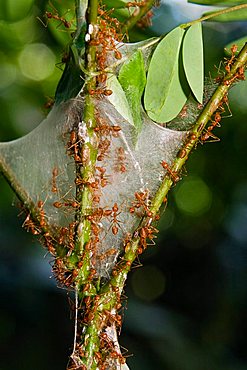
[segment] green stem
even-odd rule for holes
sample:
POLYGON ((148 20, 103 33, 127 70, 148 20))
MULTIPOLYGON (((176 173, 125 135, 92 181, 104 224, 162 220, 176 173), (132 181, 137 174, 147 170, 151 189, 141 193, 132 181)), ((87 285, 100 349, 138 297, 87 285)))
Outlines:
POLYGON ((86 366, 88 370, 93 370, 97 369, 97 363, 94 359, 94 355, 97 350, 98 352, 99 346, 99 328, 98 330, 100 317, 97 313, 97 315, 95 315, 95 319, 92 320, 91 324, 87 327, 85 337, 85 350, 86 356, 84 357, 84 361, 83 361, 86 366))
MULTIPOLYGON (((92 97, 87 93, 85 100, 84 116, 83 118, 87 127, 88 142, 82 147, 82 156, 87 158, 85 162, 83 162, 83 167, 80 167, 79 175, 83 179, 84 183, 83 190, 79 194, 79 200, 81 204, 80 212, 81 216, 81 221, 78 227, 78 244, 80 253, 83 253, 85 244, 90 240, 90 222, 84 217, 90 212, 92 204, 92 197, 90 185, 94 176, 94 170, 97 154, 97 140, 93 129, 95 125, 94 104, 92 97)), ((98 0, 92 0, 88 2, 87 17, 87 28, 94 27, 97 23, 98 0)), ((87 43, 86 48, 86 63, 85 68, 90 72, 95 72, 97 69, 95 54, 95 47, 87 43)), ((96 83, 95 80, 95 76, 88 79, 86 87, 88 91, 94 87, 96 83)), ((84 262, 88 264, 88 258, 84 258, 84 262)), ((93 36, 92 32, 90 36, 93 36)), ((85 266, 83 268, 85 271, 85 266)), ((89 270, 89 265, 87 270, 89 270)))
MULTIPOLYGON (((85 50, 85 68, 88 73, 87 83, 85 87, 86 93, 85 97, 84 114, 83 119, 87 128, 87 141, 83 146, 81 156, 83 159, 83 165, 78 168, 79 176, 83 181, 83 188, 77 192, 78 200, 81 203, 79 216, 80 220, 77 231, 77 241, 75 252, 81 257, 82 265, 76 283, 81 299, 86 295, 95 296, 96 292, 96 288, 89 279, 92 257, 90 248, 86 248, 86 244, 89 245, 91 237, 91 223, 87 217, 91 212, 92 208, 93 190, 91 185, 95 180, 95 166, 97 157, 98 145, 98 139, 94 129, 96 125, 94 100, 90 94, 90 90, 94 90, 96 86, 96 80, 95 76, 97 71, 96 52, 96 48, 88 42, 96 37, 97 31, 98 0, 89 0, 87 12, 87 31, 86 36, 88 39, 85 50), (89 287, 85 293, 84 289, 87 283, 89 287)), ((85 352, 81 360, 88 370, 97 368, 97 363, 94 358, 95 352, 99 350, 99 320, 95 320, 98 315, 94 315, 96 316, 92 322, 84 328, 86 332, 77 334, 81 337, 81 344, 85 352)))
POLYGON ((126 20, 122 25, 120 29, 120 33, 124 35, 131 29, 132 29, 139 20, 151 9, 154 4, 155 0, 147 0, 145 5, 141 7, 139 7, 139 11, 137 14, 133 13, 133 15, 126 20))
POLYGON ((243 5, 239 5, 225 9, 218 11, 215 12, 202 17, 193 21, 180 25, 181 28, 187 28, 196 23, 205 21, 212 18, 225 14, 239 10, 246 8, 247 8, 247 4, 241 4, 243 5))

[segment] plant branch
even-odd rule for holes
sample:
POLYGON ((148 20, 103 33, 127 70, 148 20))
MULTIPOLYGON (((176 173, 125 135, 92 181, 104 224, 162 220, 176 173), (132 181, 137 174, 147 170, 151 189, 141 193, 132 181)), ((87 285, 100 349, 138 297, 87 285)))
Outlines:
MULTIPOLYGON (((92 201, 92 196, 90 186, 94 173, 95 160, 97 153, 97 140, 93 129, 95 125, 94 108, 94 103, 88 92, 85 99, 84 120, 86 125, 88 138, 88 142, 84 144, 82 149, 81 158, 87 158, 83 162, 83 166, 80 166, 78 170, 80 178, 82 178, 83 186, 82 191, 78 190, 78 200, 81 204, 80 215, 81 213, 81 221, 78 227, 78 240, 79 238, 78 246, 81 253, 83 253, 85 244, 90 241, 90 222, 84 217, 90 212, 92 201)), ((87 17, 87 26, 89 41, 94 34, 88 29, 93 28, 94 31, 97 20, 98 0, 92 0, 88 2, 87 17)), ((85 67, 89 72, 95 72, 97 68, 96 64, 95 55, 96 51, 94 46, 91 46, 89 42, 87 42, 86 47, 86 63, 85 67)), ((87 91, 94 88, 95 84, 95 77, 90 77, 88 78, 86 87, 87 91)), ((85 262, 87 262, 88 258, 85 258, 85 262)))
MULTIPOLYGON (((98 149, 98 138, 94 130, 96 125, 94 101, 89 91, 96 89, 96 80, 95 75, 97 74, 96 47, 89 42, 96 37, 97 33, 98 0, 89 0, 87 11, 87 31, 85 37, 86 42, 85 55, 85 69, 87 73, 85 101, 82 124, 85 125, 87 133, 87 141, 82 145, 81 154, 81 163, 77 165, 77 178, 81 181, 82 185, 77 187, 77 199, 80 204, 80 209, 78 213, 79 223, 77 229, 77 240, 74 253, 80 264, 78 275, 75 280, 75 288, 78 293, 80 303, 87 296, 95 296, 97 289, 90 277, 91 267, 92 252, 90 248, 91 230, 91 222, 88 217, 92 211, 93 188, 92 185, 95 181, 95 167, 98 149)), ((89 325, 84 327, 84 332, 80 332, 81 328, 77 328, 76 333, 77 339, 75 339, 77 346, 82 347, 85 354, 79 356, 80 365, 88 369, 96 370, 97 364, 94 355, 99 349, 99 318, 99 314, 97 314, 94 321, 89 325)), ((71 357, 73 361, 75 355, 73 351, 71 357)))
POLYGON ((204 16, 200 18, 190 22, 180 25, 181 28, 187 28, 196 23, 205 21, 212 18, 225 14, 239 10, 246 8, 247 8, 247 4, 241 4, 243 5, 239 5, 225 9, 214 12, 210 14, 204 16))

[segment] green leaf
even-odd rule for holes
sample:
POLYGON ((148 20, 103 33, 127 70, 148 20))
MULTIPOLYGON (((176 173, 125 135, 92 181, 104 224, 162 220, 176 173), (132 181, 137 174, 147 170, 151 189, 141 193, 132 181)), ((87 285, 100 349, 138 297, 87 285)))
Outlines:
POLYGON ((177 27, 167 34, 159 44, 155 50, 152 57, 149 68, 144 98, 144 103, 147 113, 152 120, 160 123, 172 120, 181 110, 187 99, 186 93, 185 93, 180 79, 179 70, 179 56, 182 39, 185 31, 179 27, 177 27))
POLYGON ((108 89, 112 90, 112 94, 107 98, 124 119, 126 119, 130 124, 134 126, 134 123, 131 110, 127 99, 124 91, 116 76, 111 74, 109 74, 106 85, 108 89))
POLYGON ((196 23, 189 28, 186 33, 183 42, 183 64, 187 80, 192 91, 195 97, 201 104, 203 100, 204 76, 203 44, 202 35, 202 28, 201 23, 196 23))
POLYGON ((125 8, 126 6, 126 1, 122 0, 105 0, 104 3, 108 8, 113 9, 113 8, 116 9, 125 8))
MULTIPOLYGON (((243 21, 247 20, 247 8, 243 8, 245 9, 242 9, 227 13, 216 16, 209 19, 207 21, 227 22, 234 21, 243 21)), ((205 16, 215 13, 216 12, 207 12, 202 15, 205 16)), ((247 6, 247 3, 246 4, 247 6)))
POLYGON ((234 6, 244 4, 246 3, 246 0, 198 0, 194 1, 192 0, 188 0, 189 3, 193 3, 203 5, 220 6, 234 6))
POLYGON ((144 89, 146 82, 146 77, 144 61, 142 53, 140 50, 137 50, 128 61, 124 64, 120 70, 118 79, 124 91, 132 113, 134 124, 136 128, 138 133, 140 132, 142 127, 141 110, 141 99, 144 89))
POLYGON ((238 49, 239 52, 243 47, 247 41, 247 36, 245 36, 236 40, 234 40, 227 44, 224 50, 225 50, 225 54, 228 56, 231 56, 232 55, 231 48, 233 44, 237 45, 238 49))

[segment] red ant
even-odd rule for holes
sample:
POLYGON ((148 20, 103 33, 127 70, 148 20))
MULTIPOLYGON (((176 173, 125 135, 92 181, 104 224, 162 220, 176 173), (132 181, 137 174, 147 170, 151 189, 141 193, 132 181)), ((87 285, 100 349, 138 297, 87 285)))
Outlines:
POLYGON ((116 149, 117 154, 115 170, 122 173, 126 172, 126 167, 125 163, 126 157, 125 151, 123 147, 120 147, 116 149))
POLYGON ((230 59, 228 59, 226 64, 225 69, 228 73, 230 73, 231 67, 232 64, 235 58, 235 54, 237 53, 238 47, 235 43, 234 46, 233 44, 231 48, 230 51, 231 49, 231 54, 232 54, 230 59))
POLYGON ((38 208, 40 208, 39 217, 39 223, 41 227, 44 227, 46 225, 45 216, 45 212, 43 208, 44 204, 45 203, 41 200, 39 200, 37 204, 38 208))
POLYGON ((209 139, 210 137, 215 140, 212 141, 219 141, 220 139, 215 136, 212 132, 212 131, 217 125, 219 128, 219 123, 221 120, 221 116, 219 112, 216 112, 214 117, 214 121, 212 121, 212 124, 208 127, 206 131, 201 137, 201 141, 205 141, 209 139))
POLYGON ((107 217, 111 217, 111 224, 112 224, 111 228, 113 235, 116 235, 118 233, 119 229, 119 224, 121 221, 117 218, 121 212, 118 207, 117 203, 114 203, 112 209, 107 210, 103 211, 103 215, 107 217))
POLYGON ((99 180, 97 179, 94 181, 87 181, 79 177, 78 176, 75 180, 75 184, 78 186, 87 186, 93 189, 98 189, 99 187, 99 180))
POLYGON ((79 153, 80 151, 80 149, 78 145, 80 141, 81 140, 77 140, 77 133, 75 131, 71 131, 70 136, 70 141, 68 143, 68 150, 72 151, 72 153, 74 156, 74 160, 77 162, 81 162, 82 160, 82 159, 79 153))
POLYGON ((58 169, 55 167, 52 172, 52 192, 55 193, 58 191, 56 181, 57 175, 58 177, 58 169))
POLYGON ((212 123, 207 129, 208 131, 212 131, 217 125, 219 127, 220 126, 219 123, 221 120, 221 116, 219 112, 216 112, 214 117, 214 121, 212 123))
POLYGON ((28 214, 22 226, 26 228, 29 233, 30 230, 32 234, 35 235, 41 234, 40 233, 40 232, 37 228, 34 222, 32 221, 31 216, 32 215, 28 214))
POLYGON ((112 231, 113 235, 116 235, 118 233, 119 227, 118 229, 119 223, 120 222, 117 218, 117 216, 122 212, 118 212, 119 210, 118 205, 117 207, 117 203, 114 203, 114 204, 112 208, 112 222, 113 226, 112 227, 112 231))
POLYGON ((59 16, 59 14, 57 13, 54 14, 51 12, 46 11, 45 14, 45 15, 47 18, 48 19, 52 19, 60 21, 64 26, 65 28, 69 29, 71 26, 71 22, 68 21, 64 18, 59 16))
POLYGON ((179 181, 180 179, 180 178, 177 173, 172 171, 167 162, 163 161, 161 163, 162 166, 167 172, 170 176, 173 182, 175 182, 175 183, 179 181))
POLYGON ((144 0, 145 1, 135 2, 130 2, 126 3, 126 7, 144 7, 146 5, 146 1, 144 0))
POLYGON ((121 315, 117 314, 113 314, 109 311, 108 310, 104 310, 104 314, 106 315, 107 319, 109 322, 109 324, 111 324, 115 322, 117 326, 121 327, 122 325, 122 319, 121 315))
POLYGON ((110 176, 106 176, 105 174, 106 170, 105 168, 96 166, 96 168, 100 173, 99 175, 100 179, 100 183, 101 187, 104 187, 109 183, 108 178, 110 176))
POLYGON ((44 108, 47 109, 53 108, 52 107, 54 104, 54 99, 49 97, 47 97, 47 100, 45 104, 44 103, 44 108))
POLYGON ((46 233, 44 234, 45 244, 50 254, 54 256, 56 255, 56 250, 53 244, 50 236, 49 233, 46 233))
MULTIPOLYGON (((100 51, 96 51, 96 58, 99 71, 104 71, 107 63, 107 51, 113 51, 115 59, 121 59, 122 55, 120 51, 116 49, 116 41, 120 41, 121 38, 117 32, 115 28, 119 28, 120 23, 117 19, 109 17, 112 11, 108 11, 108 12, 104 10, 99 8, 98 11, 99 16, 98 23, 99 29, 96 35, 94 35, 94 39, 90 41, 90 45, 96 46, 100 46, 100 51)), ((104 83, 106 80, 105 74, 102 78, 100 75, 97 79, 100 83, 104 83)), ((103 93, 99 95, 104 95, 103 93)))
POLYGON ((115 50, 114 53, 115 58, 117 59, 121 59, 122 57, 122 55, 120 51, 119 50, 115 50))
POLYGON ((150 10, 137 22, 137 26, 141 28, 144 28, 152 26, 152 19, 154 15, 154 12, 151 10, 150 10))
POLYGON ((67 237, 68 233, 68 228, 66 227, 61 227, 61 229, 59 231, 59 236, 57 241, 59 245, 60 244, 61 245, 65 243, 65 238, 67 237))
POLYGON ((111 144, 110 140, 106 139, 102 140, 101 140, 98 147, 99 149, 99 155, 97 156, 97 160, 99 161, 103 161, 106 155, 106 154, 108 151, 111 144))
POLYGON ((185 158, 187 154, 187 152, 185 148, 181 149, 178 153, 178 157, 181 159, 185 158))
POLYGON ((112 90, 106 89, 100 89, 92 90, 94 89, 89 89, 89 91, 88 91, 91 96, 95 96, 99 97, 103 95, 108 96, 112 95, 112 90))
POLYGON ((107 79, 107 75, 104 73, 100 73, 97 77, 97 81, 102 84, 104 84, 105 83, 107 79))
POLYGON ((136 210, 142 207, 148 217, 152 217, 152 213, 149 208, 148 205, 149 200, 148 198, 148 194, 149 194, 148 190, 143 191, 145 192, 135 192, 135 194, 134 194, 136 199, 133 203, 132 201, 132 207, 129 208, 129 212, 131 213, 135 213, 136 210))
POLYGON ((121 127, 117 125, 110 126, 107 121, 102 118, 98 116, 97 117, 98 124, 94 129, 95 132, 100 132, 101 134, 101 136, 110 136, 112 135, 117 138, 119 131, 121 131, 121 127))
MULTIPOLYGON (((109 11, 106 11, 100 8, 98 8, 98 12, 99 16, 103 17, 104 19, 108 21, 109 24, 114 23, 114 24, 117 29, 120 25, 120 22, 115 18, 110 17, 109 13, 113 12, 113 9, 109 11)), ((101 19, 100 21, 103 22, 105 21, 101 19)))
POLYGON ((140 238, 140 246, 137 250, 137 254, 141 254, 147 247, 147 242, 146 240, 148 239, 152 241, 152 244, 155 244, 153 240, 156 236, 152 234, 159 232, 158 231, 158 230, 152 226, 145 226, 141 228, 139 232, 140 238))
POLYGON ((231 85, 236 80, 245 80, 244 69, 244 68, 242 65, 241 68, 240 66, 238 70, 230 79, 226 79, 224 82, 224 85, 227 86, 231 85))
POLYGON ((113 248, 112 248, 108 250, 104 253, 100 255, 99 254, 99 258, 98 256, 99 260, 101 260, 101 261, 108 257, 113 256, 115 256, 117 252, 117 250, 113 248))

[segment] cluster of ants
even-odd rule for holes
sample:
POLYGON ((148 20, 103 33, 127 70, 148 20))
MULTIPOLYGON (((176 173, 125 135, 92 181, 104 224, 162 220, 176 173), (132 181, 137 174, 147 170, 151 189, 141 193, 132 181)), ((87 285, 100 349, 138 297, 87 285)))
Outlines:
MULTIPOLYGON (((107 332, 107 327, 115 326, 119 332, 122 325, 122 318, 119 312, 122 308, 121 293, 118 287, 111 286, 115 297, 114 309, 110 310, 104 309, 100 311, 99 304, 101 297, 91 293, 91 287, 94 283, 98 274, 95 267, 97 260, 103 261, 109 257, 113 257, 119 252, 113 247, 99 253, 102 228, 101 224, 103 219, 107 220, 110 225, 109 232, 114 236, 118 236, 121 225, 120 215, 122 211, 120 205, 116 202, 104 208, 100 207, 100 201, 103 189, 110 183, 111 179, 104 165, 111 149, 112 140, 121 133, 121 127, 117 125, 112 125, 96 111, 95 117, 97 125, 92 129, 98 140, 98 150, 94 176, 88 179, 83 178, 83 169, 88 160, 87 147, 79 133, 77 127, 71 130, 67 144, 68 155, 73 158, 76 168, 75 186, 79 195, 85 187, 90 189, 92 200, 92 208, 82 217, 90 223, 91 237, 84 247, 83 253, 68 265, 70 257, 76 256, 77 231, 79 223, 78 212, 81 206, 79 198, 69 199, 60 196, 58 180, 59 175, 59 168, 53 167, 50 181, 51 193, 59 197, 51 204, 57 212, 65 210, 72 211, 75 215, 75 219, 66 226, 52 228, 45 213, 45 202, 39 199, 35 206, 36 212, 34 219, 28 214, 23 224, 33 235, 40 235, 47 249, 54 258, 53 265, 54 276, 60 285, 69 289, 74 289, 79 279, 85 256, 91 255, 91 265, 82 289, 81 306, 76 308, 78 312, 78 326, 75 350, 75 356, 71 356, 71 362, 67 370, 87 370, 81 360, 74 360, 74 358, 82 359, 85 355, 83 348, 83 337, 79 329, 88 325, 98 316, 102 322, 99 337, 99 349, 94 354, 94 360, 100 370, 107 370, 109 363, 125 364, 125 359, 107 332)), ((119 31, 120 27, 119 21, 111 17, 109 13, 99 7, 98 12, 98 28, 88 43, 96 49, 97 76, 95 89, 89 89, 89 94, 93 97, 109 96, 113 92, 106 88, 107 75, 105 71, 107 67, 108 55, 118 60, 123 57, 117 47, 117 42, 121 42, 123 37, 119 31)), ((135 255, 140 255, 147 247, 147 240, 154 244, 155 234, 159 231, 151 224, 154 219, 158 221, 159 215, 154 216, 150 210, 150 195, 148 190, 142 190, 134 193, 128 212, 146 220, 136 231, 134 237, 139 238, 139 246, 135 255)), ((121 175, 126 173, 128 166, 126 152, 122 146, 117 146, 115 150, 115 159, 113 170, 121 175)), ((131 266, 131 262, 121 259, 112 269, 112 277, 116 276, 121 270, 131 266)), ((47 20, 54 19, 61 22, 65 28, 71 28, 71 23, 56 13, 46 12, 47 20)), ((123 239, 123 252, 127 253, 131 246, 132 235, 127 234, 123 239)), ((143 7, 147 1, 127 3, 126 7, 143 7)), ((169 172, 171 177, 176 177, 163 162, 162 166, 169 172)))
MULTIPOLYGON (((121 131, 120 127, 116 125, 111 126, 106 118, 101 117, 98 111, 96 114, 96 119, 97 125, 93 130, 99 137, 97 160, 95 168, 95 177, 90 181, 86 181, 78 175, 75 182, 81 191, 85 185, 91 189, 92 197, 92 212, 84 217, 91 223, 91 239, 85 246, 85 252, 89 252, 92 257, 92 262, 94 254, 101 261, 118 253, 115 248, 111 248, 101 254, 97 254, 98 249, 97 246, 100 242, 101 234, 101 229, 100 225, 103 219, 108 219, 111 226, 109 231, 115 236, 117 236, 121 227, 121 222, 118 217, 122 211, 120 206, 115 201, 112 207, 102 208, 99 205, 101 197, 101 190, 110 183, 110 178, 104 166, 104 161, 107 161, 112 142, 118 136, 121 131)), ((153 215, 149 208, 150 203, 148 190, 138 192, 134 192, 134 198, 129 209, 129 214, 135 214, 140 218, 147 216, 147 222, 140 227, 137 232, 140 240, 139 247, 137 251, 138 256, 147 248, 147 239, 154 243, 155 234, 158 230, 151 225, 153 219, 153 215)), ((99 351, 95 353, 95 360, 101 370, 107 368, 106 363, 112 360, 116 360, 120 363, 124 363, 125 359, 122 355, 116 348, 113 342, 103 329, 100 335, 100 346, 99 351)), ((96 270, 92 268, 86 283, 83 288, 85 306, 82 321, 82 326, 90 323, 98 313, 99 296, 90 296, 90 285, 96 274, 96 270)), ((106 327, 113 324, 120 330, 122 322, 121 316, 118 312, 121 307, 121 299, 116 286, 115 291, 117 298, 114 308, 115 313, 105 310, 100 313, 102 320, 106 327)), ((78 135, 72 130, 68 146, 69 154, 74 157, 76 164, 83 167, 84 159, 82 143, 78 135)), ((115 156, 115 162, 112 169, 114 171, 124 175, 127 170, 128 166, 125 149, 118 145, 114 150, 115 156)), ((116 276, 121 270, 132 265, 129 261, 124 261, 120 259, 112 271, 112 276, 116 276)), ((126 235, 123 242, 123 246, 125 253, 130 247, 131 235, 126 235)), ((78 262, 78 269, 73 271, 73 276, 77 277, 80 267, 78 262)), ((64 203, 60 206, 73 206, 70 202, 64 203)), ((61 260, 58 267, 56 263, 57 273, 60 273, 60 268, 61 260)), ((69 369, 79 368, 72 365, 69 369)), ((84 365, 80 365, 82 369, 84 365)))
POLYGON ((118 42, 122 42, 123 36, 120 32, 120 22, 116 18, 112 18, 110 14, 112 11, 106 11, 99 7, 98 9, 97 28, 95 26, 93 32, 89 41, 89 45, 95 47, 96 51, 97 76, 96 81, 96 89, 89 89, 89 94, 95 97, 100 97, 103 95, 108 96, 112 94, 112 92, 110 89, 106 89, 105 85, 107 79, 107 75, 105 71, 107 67, 107 62, 110 56, 112 56, 116 59, 121 59, 122 55, 116 46, 118 42))

